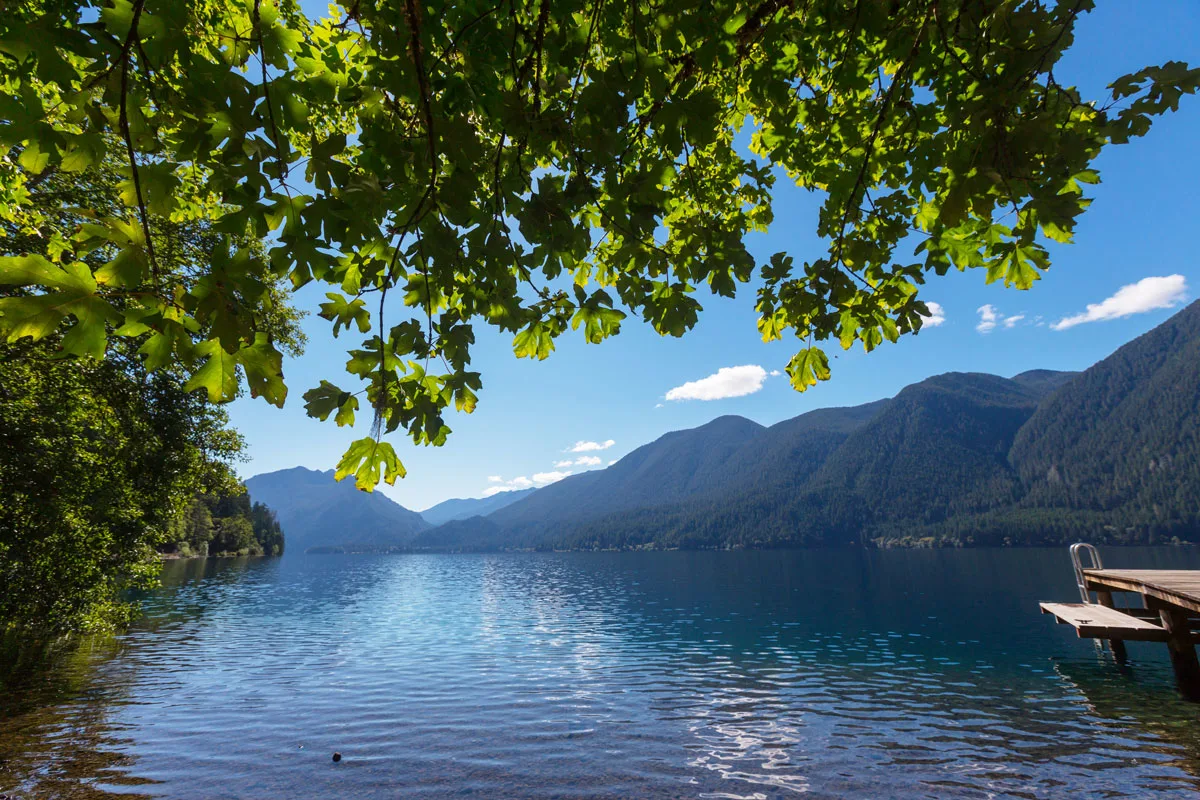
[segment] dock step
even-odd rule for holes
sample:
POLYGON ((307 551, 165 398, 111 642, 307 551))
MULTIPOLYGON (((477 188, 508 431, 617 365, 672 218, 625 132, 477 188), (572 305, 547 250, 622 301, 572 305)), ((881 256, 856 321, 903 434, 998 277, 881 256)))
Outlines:
POLYGON ((1125 613, 1120 610, 1095 604, 1039 603, 1042 612, 1053 615, 1059 622, 1074 626, 1080 638, 1094 638, 1136 641, 1167 641, 1167 631, 1158 624, 1125 613))

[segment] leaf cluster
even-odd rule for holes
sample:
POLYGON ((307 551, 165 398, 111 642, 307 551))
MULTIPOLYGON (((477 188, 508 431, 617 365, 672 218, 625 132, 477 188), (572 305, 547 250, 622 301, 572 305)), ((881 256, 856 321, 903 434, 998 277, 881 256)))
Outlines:
POLYGON ((1101 149, 1146 133, 1152 119, 1198 90, 1200 71, 1174 61, 1117 79, 1104 101, 1087 100, 1053 74, 1091 0, 896 0, 890 3, 789 0, 646 1, 548 0, 342 1, 326 18, 310 19, 290 0, 115 0, 106 4, 26 2, 0 20, 0 146, 26 175, 0 191, 0 217, 20 219, 31 187, 46 170, 91 168, 114 140, 125 161, 119 214, 99 216, 88 231, 113 256, 101 267, 65 254, 53 268, 18 257, 0 261, 0 280, 31 291, 1 312, 0 331, 9 338, 36 337, 71 319, 70 353, 102 353, 109 335, 150 335, 144 352, 151 369, 181 362, 214 400, 231 398, 243 371, 252 391, 280 405, 286 391, 278 352, 255 319, 263 285, 285 276, 296 288, 317 280, 330 290, 322 312, 337 334, 352 330, 369 337, 348 354, 349 389, 327 382, 305 395, 310 414, 352 425, 361 395, 372 411, 372 436, 355 442, 338 469, 366 488, 404 473, 383 433, 404 428, 417 443, 440 445, 449 432, 443 412, 474 408, 481 377, 468 368, 477 324, 512 334, 516 356, 545 359, 569 327, 595 343, 617 333, 626 317, 639 316, 663 335, 684 335, 699 319, 701 290, 726 297, 755 284, 759 330, 766 341, 794 335, 799 348, 787 371, 800 391, 830 376, 824 341, 870 349, 919 330, 927 310, 918 293, 928 275, 977 268, 988 280, 1028 289, 1050 264, 1047 242, 1070 242, 1101 149), (264 257, 233 243, 182 296, 161 275, 156 219, 210 218, 216 231, 261 239, 264 257), (809 257, 779 252, 758 264, 745 242, 774 223, 772 187, 783 178, 823 198, 815 229, 828 248, 809 257))

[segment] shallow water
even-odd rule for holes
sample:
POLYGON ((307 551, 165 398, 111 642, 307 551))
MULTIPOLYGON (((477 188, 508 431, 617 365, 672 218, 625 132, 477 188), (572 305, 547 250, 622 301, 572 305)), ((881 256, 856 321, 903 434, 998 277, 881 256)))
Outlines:
MULTIPOLYGON (((165 588, 147 599, 147 616, 127 636, 45 656, 0 650, 0 791, 21 798, 94 798, 117 794, 177 798, 639 797, 720 798, 834 797, 935 798, 1193 797, 1200 789, 1200 709, 1177 698, 1163 645, 1131 643, 1129 670, 1037 612, 1037 600, 1073 600, 1075 590, 1065 550, 1024 550, 335 556, 169 563, 165 588)), ((1200 554, 1190 548, 1105 550, 1108 566, 1200 568, 1200 554)))

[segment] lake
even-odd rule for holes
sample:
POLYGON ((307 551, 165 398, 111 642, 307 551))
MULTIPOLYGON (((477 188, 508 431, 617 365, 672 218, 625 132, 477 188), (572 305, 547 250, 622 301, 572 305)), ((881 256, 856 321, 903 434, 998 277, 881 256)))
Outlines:
MULTIPOLYGON (((1077 599, 1067 551, 1063 549, 336 556, 175 562, 165 565, 165 588, 146 599, 146 616, 127 635, 45 655, 0 649, 0 792, 23 798, 97 798, 117 795, 180 798, 648 797, 653 798, 968 798, 1193 797, 1200 789, 1200 708, 1177 699, 1164 645, 1129 643, 1130 666, 1120 671, 1106 652, 1038 613, 1037 601, 1077 599)), ((1182 548, 1103 549, 1107 567, 1200 568, 1200 551, 1182 548)))

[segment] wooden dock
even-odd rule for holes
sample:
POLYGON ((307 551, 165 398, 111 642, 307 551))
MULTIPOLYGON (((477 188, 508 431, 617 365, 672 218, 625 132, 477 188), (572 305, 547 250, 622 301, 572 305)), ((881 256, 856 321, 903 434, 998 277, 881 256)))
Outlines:
POLYGON ((1200 700, 1200 664, 1195 649, 1200 637, 1200 571, 1170 570, 1076 569, 1082 580, 1080 589, 1089 595, 1086 603, 1040 603, 1043 613, 1052 614, 1060 623, 1072 625, 1080 638, 1106 639, 1115 658, 1120 662, 1126 661, 1124 641, 1154 641, 1167 643, 1179 690, 1189 700, 1200 700), (1117 607, 1113 598, 1114 593, 1140 595, 1142 606, 1117 607), (1096 592, 1096 603, 1090 601, 1090 592, 1096 592))

